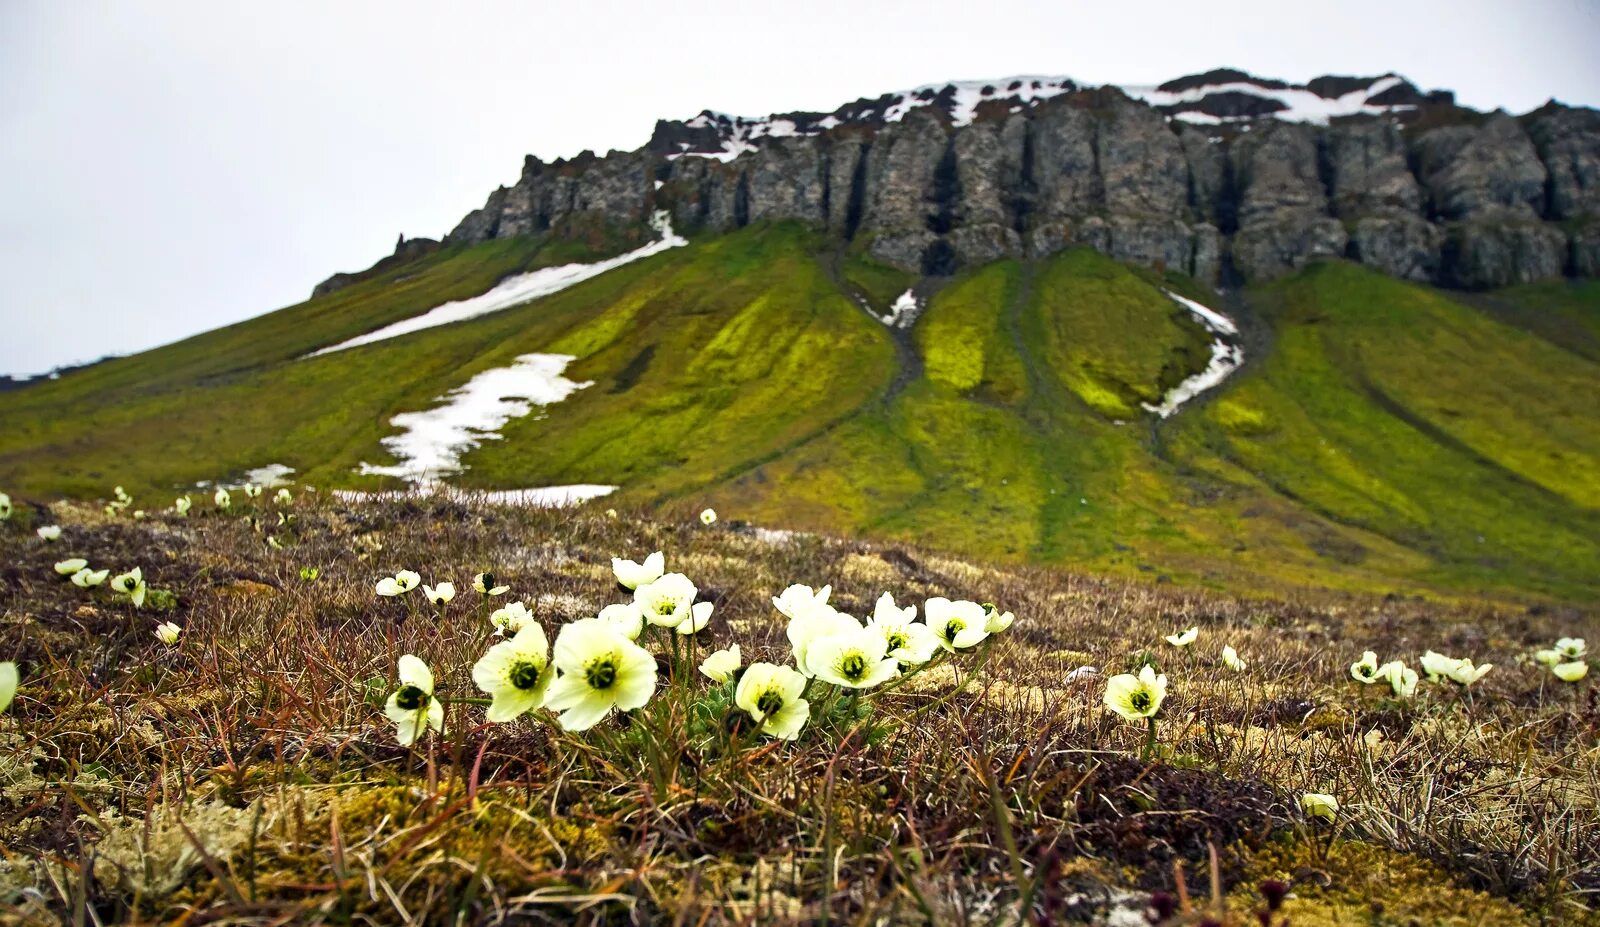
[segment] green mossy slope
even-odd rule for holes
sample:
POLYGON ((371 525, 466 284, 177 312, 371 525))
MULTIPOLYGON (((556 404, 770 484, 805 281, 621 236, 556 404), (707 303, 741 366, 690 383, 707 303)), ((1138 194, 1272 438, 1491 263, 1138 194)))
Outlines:
POLYGON ((1225 308, 1190 281, 1135 270, 1083 249, 1032 262, 1000 261, 945 283, 910 333, 892 333, 856 303, 863 296, 879 311, 912 281, 793 225, 757 225, 638 261, 532 304, 323 357, 300 359, 311 350, 485 289, 510 272, 592 256, 566 242, 515 240, 441 252, 324 298, 0 397, 0 485, 22 493, 103 496, 118 481, 157 507, 182 486, 278 461, 314 484, 377 487, 394 483, 352 473, 360 463, 390 460, 380 443, 394 414, 429 408, 442 393, 527 352, 574 354, 566 375, 590 385, 469 452, 459 484, 490 489, 577 483, 621 483, 623 500, 716 505, 725 515, 770 525, 909 540, 962 552, 1270 592, 1308 585, 1473 595, 1536 595, 1591 602, 1600 592, 1600 360, 1600 286, 1549 284, 1463 298, 1333 261, 1243 294, 1247 366, 1166 421, 1140 408, 1207 363, 1211 336, 1161 291, 1168 286, 1225 308))

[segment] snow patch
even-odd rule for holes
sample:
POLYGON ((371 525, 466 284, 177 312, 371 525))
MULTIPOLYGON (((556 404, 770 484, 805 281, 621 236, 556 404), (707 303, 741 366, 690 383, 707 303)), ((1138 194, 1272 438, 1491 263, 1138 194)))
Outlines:
POLYGON ((626 264, 687 244, 687 240, 674 232, 667 211, 655 212, 650 223, 660 236, 657 240, 638 249, 592 264, 572 264, 544 268, 506 279, 484 294, 466 299, 446 303, 420 314, 312 353, 308 357, 315 357, 408 334, 430 328, 467 320, 548 296, 626 264))
MULTIPOLYGON (((1130 96, 1159 107, 1197 103, 1209 95, 1234 92, 1279 102, 1287 108, 1269 114, 1273 118, 1286 121, 1325 125, 1333 118, 1357 115, 1379 115, 1413 107, 1398 105, 1372 104, 1367 102, 1402 83, 1401 77, 1389 76, 1335 98, 1327 98, 1303 87, 1273 89, 1242 81, 1205 85, 1178 91, 1164 91, 1148 86, 1128 86, 1120 88, 1130 96)), ((1236 121, 1248 121, 1255 117, 1222 118, 1198 112, 1177 112, 1172 118, 1195 124, 1212 125, 1236 121)))
MULTIPOLYGON (((1166 394, 1159 405, 1143 403, 1143 407, 1164 419, 1174 414, 1187 402, 1204 391, 1215 388, 1244 363, 1242 348, 1219 337, 1212 342, 1211 357, 1206 368, 1199 373, 1185 379, 1166 394)), ((1225 315, 1170 291, 1164 291, 1167 296, 1189 311, 1209 330, 1220 335, 1232 337, 1238 334, 1237 325, 1225 315)))
POLYGON ((345 501, 360 501, 404 498, 414 496, 443 495, 456 501, 547 508, 559 508, 568 507, 611 494, 620 487, 594 484, 579 484, 496 491, 481 491, 455 488, 442 483, 426 483, 407 490, 370 492, 354 490, 334 490, 334 495, 345 501))
POLYGON ((510 420, 528 415, 536 407, 556 403, 593 382, 578 383, 561 375, 574 355, 536 354, 519 355, 511 366, 483 371, 463 385, 438 398, 444 403, 428 411, 401 413, 389 420, 402 433, 384 438, 382 443, 400 462, 392 466, 377 466, 362 461, 358 473, 391 476, 419 484, 432 483, 464 469, 460 457, 486 440, 499 439, 499 430, 510 420))
POLYGON ((908 289, 896 299, 890 308, 889 314, 879 318, 885 325, 891 328, 904 329, 909 328, 920 314, 922 307, 912 290, 908 289))
POLYGON ((290 483, 287 477, 295 472, 294 468, 277 463, 273 463, 247 471, 244 476, 244 483, 260 485, 265 488, 273 488, 290 483))

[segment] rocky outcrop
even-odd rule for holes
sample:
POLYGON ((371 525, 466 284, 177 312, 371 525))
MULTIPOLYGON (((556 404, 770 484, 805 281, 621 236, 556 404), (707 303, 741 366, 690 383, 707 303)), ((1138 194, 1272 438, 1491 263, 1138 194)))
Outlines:
POLYGON ((335 292, 353 284, 373 278, 394 267, 433 253, 441 246, 437 240, 426 238, 406 239, 402 233, 398 239, 394 252, 364 271, 349 273, 336 273, 316 285, 310 295, 313 299, 335 292))
POLYGON ((496 191, 446 238, 450 243, 541 233, 570 219, 638 227, 654 209, 666 209, 681 232, 723 232, 764 221, 801 221, 864 248, 878 260, 933 276, 1009 256, 1040 257, 1070 246, 1090 246, 1123 260, 1181 270, 1206 281, 1271 279, 1319 259, 1345 257, 1406 279, 1483 288, 1565 274, 1593 275, 1600 264, 1600 112, 1551 104, 1523 118, 1460 109, 1447 94, 1423 92, 1398 78, 1329 77, 1300 87, 1223 70, 1149 89, 1081 88, 1069 81, 1020 80, 992 85, 951 85, 860 101, 828 114, 798 113, 746 121, 707 112, 687 122, 660 122, 652 142, 638 151, 544 163, 529 157, 517 184, 496 191), (1294 102, 1308 95, 1351 108, 1329 126, 1292 121, 1294 102))

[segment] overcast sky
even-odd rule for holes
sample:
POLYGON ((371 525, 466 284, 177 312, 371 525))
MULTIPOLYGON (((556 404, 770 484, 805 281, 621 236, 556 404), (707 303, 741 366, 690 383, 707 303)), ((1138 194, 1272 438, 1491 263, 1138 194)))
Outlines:
POLYGON ((311 3, 0 1, 0 373, 30 373, 111 353, 129 353, 294 303, 332 271, 361 269, 391 250, 396 234, 440 236, 498 185, 514 181, 525 152, 551 158, 644 144, 656 118, 687 118, 705 107, 749 116, 796 109, 829 110, 849 100, 932 82, 1028 73, 1064 75, 1086 83, 1149 84, 1223 65, 1299 82, 1324 73, 1402 73, 1424 88, 1450 88, 1469 106, 1527 111, 1549 100, 1600 105, 1600 4, 1590 0, 1259 2, 1074 2, 809 2, 311 3))

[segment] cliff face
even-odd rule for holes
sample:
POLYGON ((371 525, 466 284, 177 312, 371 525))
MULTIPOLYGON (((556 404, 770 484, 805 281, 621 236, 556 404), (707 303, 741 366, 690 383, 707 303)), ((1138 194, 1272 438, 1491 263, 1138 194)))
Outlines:
POLYGON ((1522 118, 1461 109, 1442 93, 1425 94, 1399 78, 1319 78, 1303 88, 1219 70, 1151 88, 1084 88, 1060 78, 1020 78, 988 85, 949 84, 859 101, 828 114, 792 113, 751 120, 706 113, 687 122, 659 122, 651 142, 639 151, 545 163, 529 156, 517 184, 496 191, 449 234, 448 243, 530 234, 574 220, 636 227, 655 210, 667 210, 680 231, 726 231, 769 218, 802 220, 863 245, 882 261, 931 275, 1008 256, 1040 256, 1083 243, 1119 259, 1182 270, 1206 281, 1269 280, 1319 257, 1344 256, 1403 278, 1464 287, 1491 287, 1558 276, 1600 274, 1600 112, 1551 104, 1522 118))

